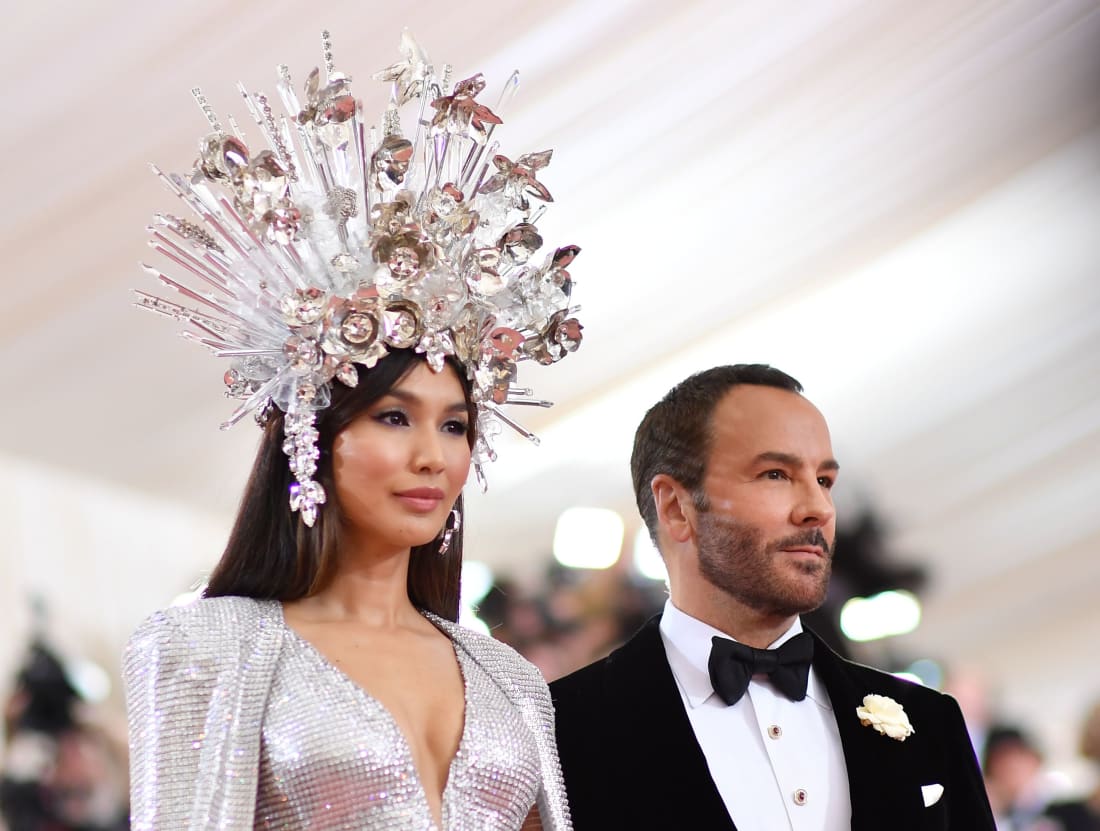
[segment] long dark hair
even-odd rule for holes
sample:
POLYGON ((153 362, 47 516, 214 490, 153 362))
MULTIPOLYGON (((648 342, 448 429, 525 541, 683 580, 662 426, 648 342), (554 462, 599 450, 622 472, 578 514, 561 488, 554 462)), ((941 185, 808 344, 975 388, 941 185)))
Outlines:
MULTIPOLYGON (((354 389, 333 382, 331 405, 317 413, 318 446, 320 453, 314 478, 323 485, 329 501, 320 508, 314 527, 308 527, 288 506, 288 493, 293 480, 282 446, 284 441, 283 413, 275 408, 265 426, 258 451, 226 548, 208 581, 205 597, 232 595, 289 601, 311 596, 327 586, 334 576, 340 547, 342 518, 332 471, 332 448, 336 436, 366 409, 400 383, 425 358, 410 350, 393 350, 370 370, 357 366, 360 381, 354 389)), ((448 551, 440 556, 441 539, 412 548, 406 586, 413 605, 455 622, 458 618, 462 544, 462 530, 454 531, 448 551)), ((466 372, 456 360, 447 359, 463 387, 470 427, 467 437, 472 448, 475 441, 476 410, 466 372)), ((461 495, 456 505, 461 512, 461 495)))

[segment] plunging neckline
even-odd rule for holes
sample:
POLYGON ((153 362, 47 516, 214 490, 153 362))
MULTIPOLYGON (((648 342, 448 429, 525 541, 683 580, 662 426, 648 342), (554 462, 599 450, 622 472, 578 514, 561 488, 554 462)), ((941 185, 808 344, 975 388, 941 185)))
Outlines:
POLYGON ((463 685, 463 723, 457 748, 448 765, 446 781, 440 795, 440 816, 438 826, 433 815, 421 772, 416 763, 411 744, 397 719, 384 704, 327 657, 322 651, 287 622, 282 603, 277 603, 282 629, 301 645, 356 695, 378 711, 394 730, 418 788, 431 825, 429 831, 447 831, 449 815, 449 803, 448 796, 455 779, 455 766, 464 753, 468 740, 470 704, 469 683, 458 645, 447 631, 442 628, 428 615, 421 613, 424 618, 446 637, 452 647, 463 685))

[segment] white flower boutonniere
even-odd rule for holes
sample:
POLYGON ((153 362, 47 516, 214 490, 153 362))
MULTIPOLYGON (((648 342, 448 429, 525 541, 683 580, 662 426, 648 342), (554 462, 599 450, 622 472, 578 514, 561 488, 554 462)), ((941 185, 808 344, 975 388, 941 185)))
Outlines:
POLYGON ((904 710, 898 702, 886 696, 870 694, 864 697, 862 706, 857 708, 856 712, 862 725, 873 727, 877 732, 902 742, 915 731, 904 710))

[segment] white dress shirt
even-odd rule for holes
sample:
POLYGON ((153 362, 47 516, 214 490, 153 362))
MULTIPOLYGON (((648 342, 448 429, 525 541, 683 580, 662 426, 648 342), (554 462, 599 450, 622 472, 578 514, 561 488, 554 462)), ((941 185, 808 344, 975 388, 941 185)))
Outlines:
MULTIPOLYGON (((745 695, 730 707, 713 691, 708 666, 713 636, 730 636, 680 611, 668 599, 659 626, 669 663, 697 740, 703 752, 712 777, 738 831, 849 831, 851 812, 847 773, 838 729, 827 692, 811 666, 806 700, 794 703, 777 691, 764 675, 752 677, 745 695)), ((768 648, 775 648, 803 630, 799 619, 768 648)))

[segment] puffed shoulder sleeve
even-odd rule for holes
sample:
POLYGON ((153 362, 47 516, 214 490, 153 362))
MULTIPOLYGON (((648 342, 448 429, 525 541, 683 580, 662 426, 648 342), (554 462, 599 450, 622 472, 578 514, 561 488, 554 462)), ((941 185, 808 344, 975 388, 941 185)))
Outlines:
POLYGON ((554 710, 547 683, 537 668, 509 646, 488 636, 477 633, 433 615, 431 619, 483 667, 516 708, 535 741, 539 758, 541 780, 537 800, 541 825, 545 831, 573 831, 556 742, 554 710))
POLYGON ((500 668, 496 676, 517 708, 535 740, 539 756, 541 780, 537 801, 542 828, 548 831, 572 831, 572 823, 556 741, 554 710, 547 683, 538 669, 509 646, 485 636, 479 640, 485 649, 493 654, 488 664, 500 668))
POLYGON ((131 774, 131 823, 135 831, 158 831, 162 829, 253 828, 261 724, 278 645, 276 627, 265 625, 257 604, 229 603, 218 600, 153 614, 131 637, 123 657, 123 676, 128 714, 131 774))
POLYGON ((524 714, 530 729, 534 732, 539 750, 542 781, 538 798, 539 813, 543 828, 555 831, 571 831, 572 825, 556 741, 554 710, 547 683, 538 670, 532 664, 526 664, 528 677, 525 683, 529 705, 524 714))

